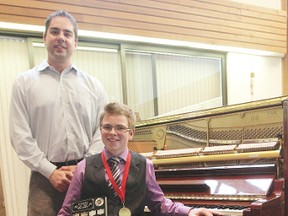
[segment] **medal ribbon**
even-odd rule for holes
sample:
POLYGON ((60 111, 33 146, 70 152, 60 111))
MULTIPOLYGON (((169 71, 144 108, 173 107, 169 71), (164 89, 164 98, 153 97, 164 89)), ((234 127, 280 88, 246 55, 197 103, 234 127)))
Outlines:
POLYGON ((121 190, 118 186, 114 179, 110 168, 106 160, 106 158, 103 151, 102 151, 101 155, 103 163, 109 179, 111 181, 112 185, 118 196, 121 200, 123 204, 125 200, 126 190, 126 184, 129 172, 131 159, 131 155, 129 151, 126 160, 126 162, 124 170, 124 172, 121 185, 121 190))

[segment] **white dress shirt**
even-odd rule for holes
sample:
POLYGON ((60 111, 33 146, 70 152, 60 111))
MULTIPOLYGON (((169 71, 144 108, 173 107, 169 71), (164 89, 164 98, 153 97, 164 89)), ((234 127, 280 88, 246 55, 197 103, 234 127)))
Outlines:
POLYGON ((85 156, 100 152, 103 148, 103 144, 101 140, 99 126, 99 119, 104 107, 108 101, 107 95, 102 85, 97 79, 78 69, 73 65, 67 68, 61 73, 57 71, 52 67, 48 65, 47 61, 21 74, 15 79, 12 90, 10 113, 10 138, 12 145, 19 157, 31 170, 39 172, 48 178, 56 167, 50 162, 61 162, 83 158, 85 156))

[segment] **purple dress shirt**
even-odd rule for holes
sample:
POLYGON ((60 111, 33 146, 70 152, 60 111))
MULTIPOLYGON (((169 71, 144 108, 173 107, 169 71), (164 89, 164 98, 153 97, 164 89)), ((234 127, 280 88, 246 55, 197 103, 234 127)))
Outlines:
MULTIPOLYGON (((155 208, 161 208, 161 213, 159 216, 171 215, 176 216, 187 216, 191 208, 183 205, 182 203, 177 202, 173 202, 169 199, 165 198, 163 192, 158 184, 156 180, 154 169, 152 161, 146 158, 146 182, 147 186, 146 201, 146 205, 151 211, 155 208), (157 204, 161 203, 161 205, 157 204)), ((58 216, 71 216, 71 211, 70 209, 72 201, 73 202, 80 199, 84 178, 86 163, 85 159, 78 164, 73 177, 71 183, 69 187, 63 204, 61 209, 58 214, 58 216)), ((118 157, 122 158, 122 159, 119 165, 121 174, 120 177, 122 181, 122 179, 126 160, 128 152, 128 148, 118 157)), ((113 155, 104 148, 104 152, 107 162, 113 155)), ((105 178, 108 185, 108 177, 105 173, 105 178)))

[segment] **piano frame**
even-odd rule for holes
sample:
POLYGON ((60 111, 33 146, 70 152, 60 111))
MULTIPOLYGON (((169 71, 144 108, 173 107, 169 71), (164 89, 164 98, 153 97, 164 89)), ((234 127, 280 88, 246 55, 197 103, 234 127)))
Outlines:
MULTIPOLYGON (((214 176, 215 179, 220 178, 224 178, 226 182, 231 176, 226 173, 235 168, 235 175, 231 177, 236 179, 249 178, 256 173, 256 177, 263 178, 274 175, 272 185, 267 195, 251 202, 241 198, 240 201, 231 199, 225 204, 230 205, 234 205, 238 204, 248 206, 243 212, 243 216, 268 216, 272 214, 282 216, 288 215, 288 163, 288 96, 269 99, 199 111, 155 118, 138 122, 136 126, 135 136, 128 146, 132 150, 141 153, 151 159, 152 159, 155 169, 157 180, 162 188, 165 195, 168 194, 164 185, 168 185, 172 182, 177 182, 180 172, 183 179, 190 179, 192 187, 197 179, 201 181, 204 179, 213 180, 213 172, 223 174, 214 176), (204 148, 214 146, 229 146, 243 144, 271 142, 275 142, 275 140, 280 143, 279 148, 270 150, 235 153, 235 151, 226 153, 220 152, 208 154, 203 153, 204 148), (194 148, 202 148, 202 152, 186 156, 178 157, 157 157, 157 152, 166 151, 170 151, 194 148), (261 168, 266 162, 269 166, 261 168), (255 169, 249 169, 249 166, 255 166, 255 169), (274 168, 271 168, 269 163, 274 164, 274 168), (200 167, 199 164, 205 164, 205 167, 200 167), (175 169, 178 173, 174 175, 175 169)), ((186 199, 172 196, 171 200, 183 202, 188 205, 198 203, 217 205, 220 203, 214 196, 210 201, 194 198, 186 199)), ((205 188, 205 184, 201 185, 205 188)))

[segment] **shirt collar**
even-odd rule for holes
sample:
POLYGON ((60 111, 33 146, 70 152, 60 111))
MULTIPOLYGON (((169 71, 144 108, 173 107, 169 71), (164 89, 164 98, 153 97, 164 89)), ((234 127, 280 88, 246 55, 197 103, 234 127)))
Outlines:
MULTIPOLYGON (((42 71, 46 71, 44 70, 48 69, 52 71, 54 71, 50 65, 48 63, 46 59, 45 61, 44 61, 36 67, 39 69, 37 70, 42 71)), ((75 66, 77 65, 72 64, 72 65, 65 69, 64 71, 68 69, 68 71, 69 72, 73 71, 73 69, 77 72, 79 72, 79 69, 75 66), (69 69, 67 68, 71 68, 69 69)))
MULTIPOLYGON (((106 149, 106 147, 104 147, 104 150, 103 150, 107 161, 114 156, 113 154, 106 149)), ((127 147, 126 150, 119 155, 118 157, 119 157, 124 161, 126 162, 126 159, 129 151, 127 147)))

